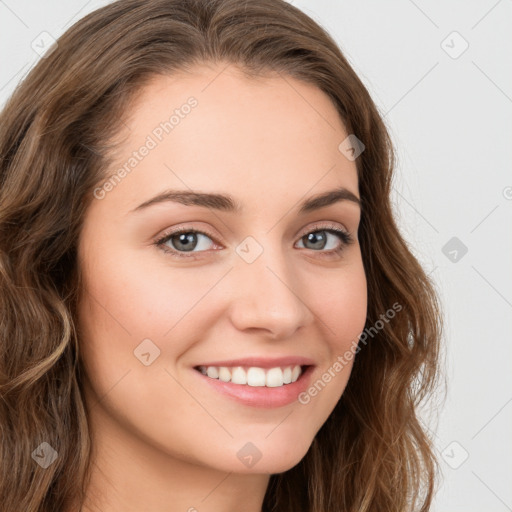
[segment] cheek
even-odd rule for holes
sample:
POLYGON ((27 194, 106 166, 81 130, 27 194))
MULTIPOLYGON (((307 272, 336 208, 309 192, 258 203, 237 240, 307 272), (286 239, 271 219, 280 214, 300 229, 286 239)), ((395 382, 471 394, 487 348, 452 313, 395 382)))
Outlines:
POLYGON ((115 339, 122 340, 122 344, 135 347, 137 343, 146 338, 160 340, 172 335, 172 331, 186 323, 186 318, 205 293, 215 283, 211 276, 203 279, 200 273, 189 269, 170 269, 160 262, 156 264, 149 258, 150 266, 144 259, 124 255, 115 262, 100 262, 84 272, 84 300, 81 310, 84 323, 95 328, 97 336, 101 332, 110 335, 116 333, 115 339))
POLYGON ((362 261, 353 264, 346 268, 336 276, 319 283, 308 292, 308 303, 318 320, 318 324, 322 330, 322 336, 325 341, 326 353, 321 366, 316 370, 310 386, 302 395, 298 397, 300 403, 307 408, 316 422, 315 428, 319 428, 334 408, 347 385, 356 355, 359 337, 365 326, 367 311, 367 283, 362 261))
POLYGON ((204 279, 192 271, 172 271, 162 266, 145 264, 142 259, 125 257, 102 262, 96 260, 83 270, 83 292, 78 311, 80 332, 80 350, 86 373, 90 376, 91 404, 99 402, 118 423, 127 426, 133 425, 157 440, 188 435, 194 432, 195 419, 200 418, 205 413, 170 375, 175 375, 173 364, 204 331, 199 328, 197 311, 201 310, 201 298, 213 285, 216 279, 204 279), (149 352, 150 364, 144 365, 143 354, 149 352), (176 415, 188 418, 182 422, 176 421, 176 415))
MULTIPOLYGON (((114 249, 102 252, 111 255, 111 259, 89 258, 90 264, 83 269, 83 293, 79 309, 80 343, 81 356, 87 373, 94 376, 93 386, 97 395, 102 396, 123 380, 119 387, 129 386, 127 380, 138 384, 133 396, 145 389, 140 383, 145 382, 148 390, 155 388, 169 391, 170 376, 163 369, 172 367, 189 348, 204 337, 208 322, 219 314, 217 307, 206 296, 219 279, 219 272, 206 272, 199 269, 181 269, 167 266, 164 261, 156 263, 149 258, 151 264, 146 263, 143 258, 127 255, 115 257, 114 249), (149 358, 150 364, 145 366, 143 357, 149 358)), ((143 397, 148 406, 152 401, 153 395, 143 397)), ((179 396, 180 388, 176 384, 175 395, 179 396)))
POLYGON ((323 329, 323 335, 331 351, 331 359, 343 352, 351 345, 353 341, 358 339, 365 326, 367 311, 367 283, 362 261, 357 261, 341 270, 336 276, 327 276, 307 293, 308 304, 320 320, 319 324, 323 329))

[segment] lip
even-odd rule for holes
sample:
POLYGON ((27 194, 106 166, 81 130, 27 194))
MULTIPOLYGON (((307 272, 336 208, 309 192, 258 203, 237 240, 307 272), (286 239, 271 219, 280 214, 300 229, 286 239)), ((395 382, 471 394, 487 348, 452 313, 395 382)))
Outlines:
POLYGON ((286 357, 272 358, 252 357, 229 360, 217 361, 197 364, 196 366, 216 366, 233 367, 237 366, 248 367, 258 367, 268 369, 276 367, 291 366, 299 365, 300 366, 310 366, 314 365, 314 360, 305 357, 295 356, 284 356, 286 357))
MULTIPOLYGON (((297 401, 299 395, 307 389, 311 380, 311 375, 315 367, 313 364, 300 364, 303 370, 297 381, 278 387, 255 387, 247 385, 234 384, 230 382, 225 382, 218 379, 214 379, 204 375, 194 367, 193 372, 203 383, 212 389, 243 405, 265 409, 277 408, 285 406, 297 401)), ((257 366, 263 368, 270 368, 295 364, 303 358, 291 357, 293 358, 282 358, 273 360, 254 358, 226 361, 213 363, 201 366, 257 366)))

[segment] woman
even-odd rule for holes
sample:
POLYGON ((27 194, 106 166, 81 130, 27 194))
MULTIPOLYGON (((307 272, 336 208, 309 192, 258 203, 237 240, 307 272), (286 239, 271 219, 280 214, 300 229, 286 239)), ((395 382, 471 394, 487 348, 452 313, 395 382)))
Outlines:
POLYGON ((389 202, 394 153, 386 129, 366 89, 328 34, 301 11, 281 0, 122 0, 95 11, 69 29, 24 80, 5 107, 0 117, 1 345, 1 504, 7 511, 230 511, 428 511, 434 495, 436 466, 432 445, 417 415, 417 405, 435 389, 441 322, 435 290, 397 229, 389 202))

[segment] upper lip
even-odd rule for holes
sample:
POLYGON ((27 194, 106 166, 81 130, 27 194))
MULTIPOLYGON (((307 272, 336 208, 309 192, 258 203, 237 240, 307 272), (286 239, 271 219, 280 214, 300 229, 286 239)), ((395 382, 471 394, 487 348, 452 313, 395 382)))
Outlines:
POLYGON ((314 363, 312 359, 299 356, 284 356, 286 357, 273 358, 255 357, 251 357, 228 360, 216 361, 204 363, 196 366, 202 366, 231 367, 242 366, 251 367, 270 368, 292 366, 298 365, 303 366, 313 365, 314 363))

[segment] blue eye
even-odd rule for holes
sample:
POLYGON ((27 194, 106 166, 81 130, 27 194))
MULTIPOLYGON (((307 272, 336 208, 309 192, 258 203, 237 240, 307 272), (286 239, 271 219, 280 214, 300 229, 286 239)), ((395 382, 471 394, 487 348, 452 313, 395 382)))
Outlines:
POLYGON ((325 229, 313 231, 303 236, 299 241, 304 243, 303 240, 307 243, 311 243, 314 247, 304 247, 306 248, 316 250, 321 250, 340 251, 340 249, 337 245, 336 240, 332 241, 334 243, 334 247, 327 248, 329 237, 343 241, 342 242, 342 247, 349 244, 351 242, 351 238, 349 234, 337 228, 335 229, 325 229))
POLYGON ((197 231, 189 231, 191 230, 174 233, 167 238, 167 241, 171 241, 175 249, 181 252, 182 251, 190 252, 198 248, 203 250, 207 249, 204 242, 204 238, 208 239, 209 237, 206 235, 197 231))
MULTIPOLYGON (((210 245, 215 243, 212 236, 198 230, 184 227, 185 228, 179 228, 156 241, 155 244, 166 253, 174 257, 194 258, 196 254, 207 251, 210 245)), ((302 243, 302 248, 308 249, 317 252, 321 252, 323 256, 335 256, 342 252, 344 248, 354 242, 353 238, 349 233, 335 225, 317 226, 312 230, 309 231, 299 239, 298 243, 302 243), (305 244, 311 244, 311 247, 305 247, 305 244), (330 245, 334 247, 328 247, 330 245)))

